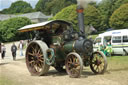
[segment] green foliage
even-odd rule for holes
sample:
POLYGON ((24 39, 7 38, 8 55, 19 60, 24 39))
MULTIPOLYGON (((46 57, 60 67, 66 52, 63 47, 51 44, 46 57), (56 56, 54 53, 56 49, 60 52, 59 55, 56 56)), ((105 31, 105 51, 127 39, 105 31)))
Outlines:
POLYGON ((100 25, 101 20, 100 19, 100 14, 98 9, 93 6, 89 5, 91 6, 88 6, 88 8, 86 8, 84 12, 85 16, 85 25, 90 25, 94 26, 97 30, 100 30, 101 26, 100 25))
POLYGON ((99 11, 100 10, 101 17, 102 21, 101 19, 101 24, 100 25, 104 28, 102 29, 110 28, 109 23, 109 19, 113 12, 113 4, 118 0, 103 0, 98 6, 99 11))
POLYGON ((117 9, 122 5, 128 3, 128 0, 116 0, 116 2, 114 4, 113 8, 113 12, 117 9))
POLYGON ((113 67, 115 69, 126 70, 127 68, 127 72, 128 71, 127 67, 128 69, 128 61, 127 63, 128 59, 128 56, 111 56, 113 57, 108 57, 107 59, 108 63, 112 66, 109 67, 110 70, 113 70, 113 67))
POLYGON ((31 5, 24 1, 18 1, 13 3, 12 3, 10 7, 8 9, 4 9, 2 12, 2 13, 9 14, 20 13, 24 13, 33 12, 33 10, 31 6, 31 5))
MULTIPOLYGON (((69 6, 63 9, 52 18, 53 19, 60 19, 68 21, 72 23, 74 24, 72 25, 76 28, 74 29, 78 28, 78 23, 76 9, 76 5, 73 5, 69 6)), ((84 14, 85 24, 86 25, 93 25, 96 29, 97 27, 97 29, 101 27, 99 26, 100 20, 100 16, 98 10, 93 6, 89 5, 88 8, 87 7, 84 11, 85 16, 84 14)))
POLYGON ((123 29, 128 28, 128 3, 123 5, 115 11, 112 15, 110 19, 110 23, 109 21, 111 27, 115 28, 116 29, 123 29))
POLYGON ((102 0, 102 1, 98 6, 99 11, 100 9, 101 19, 101 24, 99 25, 101 25, 103 29, 109 28, 110 26, 109 24, 109 20, 114 11, 118 8, 123 4, 128 3, 128 0, 102 0))
POLYGON ((26 37, 23 33, 19 33, 18 30, 20 28, 26 25, 31 24, 31 21, 27 18, 23 17, 19 17, 17 18, 11 18, 11 19, 0 22, 0 28, 1 32, 0 30, 1 37, 0 35, 1 38, 0 41, 13 41, 23 39, 26 37))
POLYGON ((52 0, 39 0, 35 7, 36 12, 37 11, 40 11, 44 13, 45 13, 46 4, 50 1, 52 0))
POLYGON ((74 3, 76 3, 76 0, 39 0, 37 4, 35 9, 38 11, 40 11, 48 15, 53 14, 54 15, 62 9, 74 3))

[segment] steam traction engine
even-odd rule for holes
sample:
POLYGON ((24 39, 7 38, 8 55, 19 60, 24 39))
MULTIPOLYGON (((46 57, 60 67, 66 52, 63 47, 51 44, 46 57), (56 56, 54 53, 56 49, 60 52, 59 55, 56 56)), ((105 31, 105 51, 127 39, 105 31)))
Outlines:
POLYGON ((73 30, 71 23, 61 20, 57 20, 44 22, 36 24, 26 26, 18 30, 21 32, 29 32, 34 31, 36 32, 33 41, 30 42, 26 50, 26 61, 27 67, 29 71, 32 75, 36 75, 40 76, 41 75, 45 75, 48 71, 50 66, 53 66, 56 70, 60 72, 64 71, 64 66, 66 70, 66 71, 70 77, 80 77, 83 68, 83 64, 84 66, 88 66, 90 65, 91 70, 96 74, 100 74, 104 73, 107 67, 107 63, 105 55, 101 52, 100 51, 94 52, 93 51, 93 42, 86 37, 84 29, 84 25, 83 10, 79 5, 77 9, 78 16, 79 28, 79 32, 73 30))

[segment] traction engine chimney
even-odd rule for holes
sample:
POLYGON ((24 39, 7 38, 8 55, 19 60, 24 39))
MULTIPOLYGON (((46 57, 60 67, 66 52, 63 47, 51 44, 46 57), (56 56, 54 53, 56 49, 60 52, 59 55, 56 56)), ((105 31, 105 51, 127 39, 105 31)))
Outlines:
POLYGON ((82 8, 79 4, 77 7, 78 20, 78 23, 80 35, 83 35, 81 36, 85 37, 85 32, 84 19, 84 15, 83 10, 84 12, 83 6, 82 8))

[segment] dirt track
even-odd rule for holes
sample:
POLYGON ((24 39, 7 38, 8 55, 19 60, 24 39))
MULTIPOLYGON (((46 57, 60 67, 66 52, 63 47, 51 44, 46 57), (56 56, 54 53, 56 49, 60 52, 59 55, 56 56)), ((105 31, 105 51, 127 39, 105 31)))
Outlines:
POLYGON ((1 70, 0 74, 2 75, 0 76, 8 77, 10 80, 15 81, 16 84, 19 85, 127 85, 128 83, 128 69, 121 69, 118 71, 119 70, 108 71, 103 75, 95 75, 88 69, 90 68, 84 68, 84 70, 82 74, 81 78, 69 78, 69 76, 65 73, 59 73, 53 68, 52 67, 46 76, 36 77, 38 76, 31 76, 28 71, 26 67, 25 63, 22 59, 22 61, 17 61, 13 62, 15 61, 8 63, 2 63, 0 66, 1 70))
MULTIPOLYGON (((90 69, 89 67, 84 68, 81 78, 68 78, 70 77, 66 74, 68 73, 58 73, 55 69, 51 67, 47 75, 45 76, 37 77, 39 76, 31 76, 27 69, 25 62, 22 58, 22 60, 12 61, 12 59, 8 57, 6 58, 8 59, 2 60, 0 58, 0 76, 5 77, 15 82, 15 85, 128 85, 128 65, 127 65, 124 67, 114 67, 117 66, 116 63, 115 66, 114 66, 109 63, 107 71, 104 75, 94 75, 90 69)), ((19 58, 20 60, 20 57, 19 58)))

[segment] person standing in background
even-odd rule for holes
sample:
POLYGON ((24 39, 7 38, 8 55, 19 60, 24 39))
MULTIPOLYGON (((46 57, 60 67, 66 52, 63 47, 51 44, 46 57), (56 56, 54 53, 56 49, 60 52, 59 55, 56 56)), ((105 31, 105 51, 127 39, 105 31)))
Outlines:
POLYGON ((6 48, 4 44, 2 42, 1 47, 1 55, 2 59, 4 59, 6 51, 6 48))
POLYGON ((11 45, 11 50, 13 58, 13 60, 16 60, 16 54, 17 48, 14 42, 12 46, 11 45))
POLYGON ((22 40, 21 40, 18 47, 20 50, 20 56, 23 56, 23 44, 22 40))

